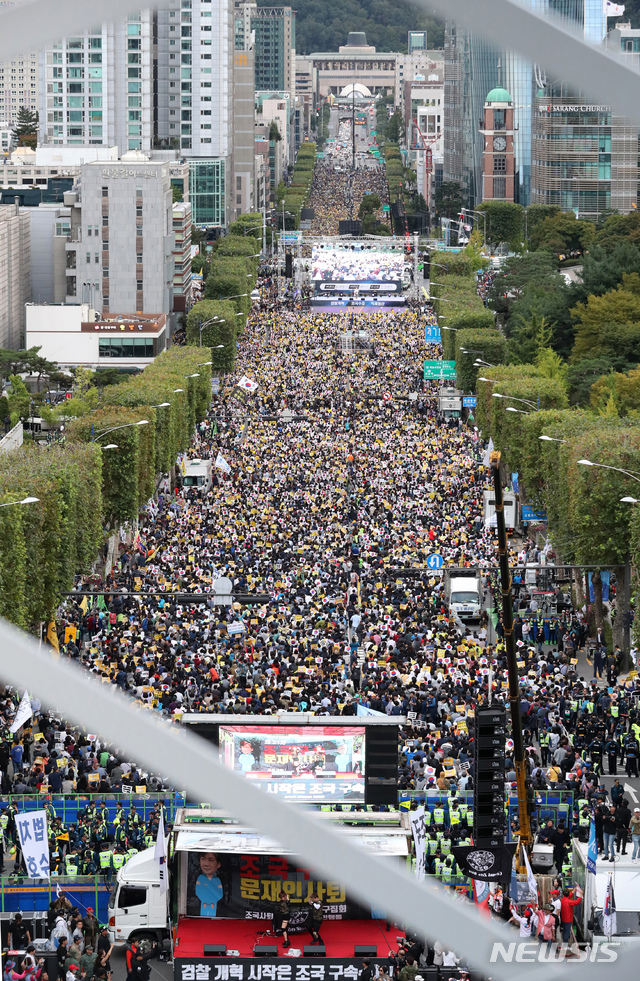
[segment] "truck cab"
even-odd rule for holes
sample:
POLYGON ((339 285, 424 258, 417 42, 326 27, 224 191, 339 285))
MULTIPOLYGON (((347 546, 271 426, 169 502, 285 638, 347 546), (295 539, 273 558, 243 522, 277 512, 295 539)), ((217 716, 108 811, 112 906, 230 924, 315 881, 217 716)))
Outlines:
POLYGON ((606 934, 603 919, 603 910, 610 873, 597 862, 595 875, 586 871, 588 844, 573 839, 573 856, 574 878, 583 890, 583 902, 576 910, 577 926, 584 940, 594 945, 608 943, 615 945, 640 943, 640 896, 637 865, 632 864, 630 850, 626 856, 618 855, 614 868, 613 885, 615 904, 615 927, 610 937, 606 934))
POLYGON ((453 387, 442 387, 438 394, 438 411, 442 419, 447 420, 460 418, 462 414, 462 392, 453 387))
POLYGON ((182 483, 184 487, 197 489, 200 493, 207 493, 212 488, 212 465, 210 460, 206 460, 195 459, 185 461, 185 472, 182 478, 182 483))
POLYGON ((168 902, 169 892, 161 892, 158 861, 154 858, 154 847, 144 850, 135 855, 118 870, 115 885, 109 901, 109 913, 108 926, 110 943, 120 945, 133 940, 159 941, 168 936, 168 902))
POLYGON ((445 582, 445 597, 451 611, 459 619, 464 623, 471 620, 479 621, 482 613, 482 606, 483 594, 481 577, 476 570, 469 569, 467 575, 465 569, 447 576, 445 582))

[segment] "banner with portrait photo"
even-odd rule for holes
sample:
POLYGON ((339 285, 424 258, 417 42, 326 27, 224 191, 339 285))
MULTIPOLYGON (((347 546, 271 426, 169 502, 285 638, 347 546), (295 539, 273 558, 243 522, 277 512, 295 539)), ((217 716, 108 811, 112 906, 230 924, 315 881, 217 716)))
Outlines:
POLYGON ((360 919, 378 918, 373 908, 365 908, 346 895, 343 883, 318 878, 312 871, 298 866, 283 856, 228 854, 217 852, 183 852, 182 859, 186 864, 187 900, 186 915, 212 918, 271 919, 279 901, 281 891, 285 892, 291 904, 290 932, 305 931, 310 912, 309 898, 316 892, 322 905, 325 920, 360 919))

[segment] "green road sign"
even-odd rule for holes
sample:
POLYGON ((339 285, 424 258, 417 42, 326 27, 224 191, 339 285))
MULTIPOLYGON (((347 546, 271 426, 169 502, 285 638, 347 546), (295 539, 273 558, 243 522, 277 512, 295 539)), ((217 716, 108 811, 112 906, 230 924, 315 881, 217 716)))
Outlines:
POLYGON ((383 206, 382 204, 382 212, 384 213, 388 213, 390 209, 390 207, 388 204, 384 204, 383 206))
POLYGON ((456 379, 456 361, 432 360, 434 361, 424 360, 424 380, 445 379, 456 379))

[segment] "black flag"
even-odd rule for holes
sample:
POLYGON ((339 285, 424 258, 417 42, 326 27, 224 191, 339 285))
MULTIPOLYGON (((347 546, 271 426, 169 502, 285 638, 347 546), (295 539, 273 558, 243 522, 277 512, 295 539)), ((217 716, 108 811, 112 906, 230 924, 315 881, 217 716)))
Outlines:
POLYGON ((512 861, 516 848, 516 843, 511 843, 496 848, 480 847, 474 845, 455 847, 451 849, 460 870, 460 874, 484 881, 507 881, 511 875, 512 861))

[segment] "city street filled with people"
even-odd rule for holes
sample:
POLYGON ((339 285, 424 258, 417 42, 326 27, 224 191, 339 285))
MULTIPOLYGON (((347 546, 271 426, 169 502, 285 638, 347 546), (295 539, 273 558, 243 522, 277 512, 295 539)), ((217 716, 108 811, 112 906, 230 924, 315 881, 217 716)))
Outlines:
MULTIPOLYGON (((60 652, 129 694, 139 706, 179 721, 185 712, 262 715, 285 711, 354 715, 362 709, 409 718, 402 731, 398 775, 400 793, 426 803, 431 816, 427 872, 453 887, 461 886, 450 848, 471 841, 468 796, 473 787, 473 717, 479 704, 506 697, 507 672, 496 565, 496 531, 482 520, 482 493, 490 478, 484 448, 471 418, 443 420, 438 414, 437 383, 423 381, 423 360, 441 358, 441 347, 425 342, 425 326, 436 319, 416 302, 401 311, 338 313, 292 312, 281 307, 267 266, 260 286, 270 308, 257 304, 241 337, 234 373, 223 377, 207 418, 198 425, 187 458, 225 462, 214 470, 210 491, 181 486, 182 460, 177 460, 175 487, 168 476, 145 511, 133 541, 124 540, 109 574, 77 580, 78 595, 65 602, 57 618, 60 652), (479 569, 485 605, 478 623, 467 626, 449 613, 442 577, 429 570, 426 560, 436 552, 447 565, 479 569), (269 597, 267 602, 215 606, 209 594, 220 576, 230 578, 234 592, 269 597), (345 350, 340 338, 355 326, 365 340, 357 350, 345 350), (202 603, 180 599, 184 593, 203 593, 202 603), (240 377, 256 383, 253 392, 237 387, 240 377)), ((612 860, 633 836, 634 857, 640 846, 640 809, 632 815, 625 794, 602 789, 602 769, 637 777, 638 735, 637 684, 619 677, 615 652, 598 647, 592 679, 577 658, 589 638, 583 611, 566 602, 556 613, 522 602, 516 624, 528 773, 535 793, 573 791, 568 818, 541 829, 541 839, 553 845, 557 897, 572 884, 571 835, 584 835, 594 812, 602 851, 612 860)), ((162 779, 140 772, 117 751, 42 714, 37 703, 31 729, 0 748, 3 794, 117 792, 140 785, 161 791, 162 779)), ((59 872, 96 874, 107 839, 110 868, 153 838, 159 817, 155 809, 147 820, 102 821, 93 806, 73 828, 68 842, 52 841, 59 872)), ((316 170, 312 197, 315 233, 336 233, 348 187, 356 213, 360 194, 377 186, 377 174, 340 175, 321 164, 316 170)), ((565 919, 559 898, 525 918, 493 896, 493 912, 552 942, 565 919)), ((517 538, 510 545, 511 562, 538 559, 542 553, 533 541, 517 538)), ((15 694, 6 694, 2 717, 7 727, 16 709, 15 694)), ((513 759, 507 755, 506 785, 515 782, 513 759)), ((13 843, 11 813, 4 824, 13 843)))

